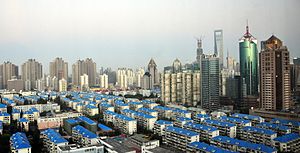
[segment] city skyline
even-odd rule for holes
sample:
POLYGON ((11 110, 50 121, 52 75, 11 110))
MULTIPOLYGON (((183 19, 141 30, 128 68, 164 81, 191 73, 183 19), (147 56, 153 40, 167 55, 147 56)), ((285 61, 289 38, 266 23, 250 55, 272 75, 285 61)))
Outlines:
POLYGON ((128 67, 133 68, 146 67, 149 59, 153 58, 156 62, 160 71, 177 57, 184 63, 190 63, 196 60, 195 55, 197 44, 195 37, 202 37, 203 50, 205 54, 214 52, 213 37, 214 30, 222 29, 224 34, 224 55, 229 51, 231 56, 238 60, 238 41, 245 31, 246 21, 249 20, 250 31, 258 40, 258 51, 260 52, 260 41, 267 39, 271 33, 281 38, 288 47, 291 53, 291 59, 299 56, 298 41, 300 19, 291 17, 300 13, 297 8, 299 1, 291 1, 287 3, 283 1, 272 1, 272 8, 267 1, 253 1, 249 2, 239 1, 207 1, 171 1, 155 1, 145 4, 141 1, 137 2, 130 1, 106 2, 100 2, 86 3, 78 1, 66 1, 55 8, 56 3, 48 1, 29 3, 13 1, 3 1, 0 7, 0 18, 2 22, 0 30, 0 50, 2 54, 0 62, 9 61, 19 66, 28 59, 36 59, 43 64, 44 72, 49 72, 49 62, 58 57, 62 57, 66 62, 73 64, 79 59, 92 58, 97 64, 98 68, 103 67, 111 67, 115 70, 119 67, 128 67), (240 6, 247 6, 246 10, 240 6), (272 13, 276 9, 276 16, 272 13))

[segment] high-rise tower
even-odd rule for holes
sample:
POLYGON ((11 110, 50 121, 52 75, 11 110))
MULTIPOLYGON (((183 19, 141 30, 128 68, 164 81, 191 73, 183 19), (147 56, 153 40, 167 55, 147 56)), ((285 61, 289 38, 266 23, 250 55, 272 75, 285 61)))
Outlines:
POLYGON ((159 85, 159 75, 158 71, 157 66, 154 60, 153 61, 152 57, 148 65, 148 72, 149 72, 151 76, 151 81, 150 81, 151 83, 151 87, 149 88, 153 88, 153 86, 158 85, 159 85))
POLYGON ((218 56, 220 61, 219 63, 220 65, 220 69, 223 69, 223 30, 219 29, 221 30, 215 30, 214 33, 214 54, 218 56))
POLYGON ((283 46, 282 41, 273 35, 267 40, 261 42, 260 63, 260 100, 261 108, 268 110, 286 110, 290 108, 291 104, 291 94, 290 75, 290 71, 289 52, 286 46, 283 46))
POLYGON ((202 44, 202 40, 201 39, 197 39, 197 58, 196 56, 197 63, 200 63, 202 54, 203 54, 202 44))
POLYGON ((241 77, 245 79, 246 87, 246 94, 248 95, 252 95, 257 96, 258 94, 258 56, 257 45, 257 41, 249 32, 249 28, 247 24, 246 28, 246 32, 240 40, 239 42, 239 46, 240 66, 240 73, 241 77))

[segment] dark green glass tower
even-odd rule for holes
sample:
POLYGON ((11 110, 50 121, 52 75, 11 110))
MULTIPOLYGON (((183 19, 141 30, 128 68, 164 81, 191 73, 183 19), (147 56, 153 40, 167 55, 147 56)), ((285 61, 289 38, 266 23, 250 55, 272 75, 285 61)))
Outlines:
POLYGON ((246 94, 248 95, 252 95, 257 96, 258 94, 258 82, 259 84, 258 75, 258 57, 257 44, 257 40, 249 33, 249 29, 247 25, 246 30, 246 32, 242 38, 240 39, 239 46, 240 67, 240 73, 241 77, 245 79, 246 87, 246 94))

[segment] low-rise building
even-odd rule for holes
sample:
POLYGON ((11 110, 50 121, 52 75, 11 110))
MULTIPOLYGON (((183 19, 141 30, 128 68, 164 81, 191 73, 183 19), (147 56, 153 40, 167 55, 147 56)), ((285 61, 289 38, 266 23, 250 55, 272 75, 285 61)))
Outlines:
POLYGON ((281 152, 293 152, 295 153, 300 152, 300 135, 297 133, 291 133, 275 138, 273 141, 273 145, 281 152))
POLYGON ((0 112, 7 112, 7 105, 5 104, 0 103, 0 112))
POLYGON ((106 122, 113 122, 114 118, 114 117, 118 114, 112 111, 107 110, 107 112, 106 110, 103 114, 103 120, 106 122))
POLYGON ((265 122, 265 119, 259 116, 250 115, 246 114, 234 113, 236 114, 232 114, 231 117, 238 118, 246 120, 250 120, 251 121, 251 125, 254 126, 257 124, 264 122, 265 122))
POLYGON ((201 123, 209 126, 211 126, 215 127, 219 130, 219 134, 224 136, 228 136, 232 138, 235 138, 236 136, 236 125, 232 123, 227 122, 223 122, 216 120, 205 120, 201 123))
POLYGON ((288 127, 283 125, 271 123, 269 122, 262 122, 264 123, 257 124, 256 127, 267 129, 275 131, 278 135, 283 135, 291 133, 291 128, 288 127))
POLYGON ((128 103, 130 109, 135 111, 139 111, 137 110, 143 107, 143 104, 140 102, 134 101, 132 101, 128 103))
POLYGON ((5 112, 0 112, 0 121, 4 122, 2 123, 5 124, 10 124, 10 114, 9 114, 5 112))
POLYGON ((154 127, 154 124, 157 119, 156 117, 150 115, 135 111, 128 109, 126 109, 122 111, 122 115, 123 114, 129 117, 135 118, 137 121, 138 126, 144 129, 150 130, 152 131, 154 127))
POLYGON ((164 131, 165 134, 163 136, 163 143, 169 146, 171 146, 175 148, 185 152, 187 148, 187 145, 193 142, 199 141, 199 134, 195 132, 181 128, 172 126, 169 126, 165 128, 164 131))
POLYGON ((134 119, 125 115, 119 114, 115 114, 114 116, 113 123, 114 127, 118 129, 123 133, 131 135, 135 133, 136 131, 137 133, 137 120, 134 119))
POLYGON ((158 111, 158 116, 160 119, 164 119, 165 118, 170 119, 172 114, 172 109, 168 107, 160 106, 156 106, 152 108, 157 111, 158 111))
POLYGON ((114 107, 110 104, 106 103, 102 103, 99 105, 100 109, 100 113, 102 113, 108 110, 109 111, 115 112, 114 111, 114 107))
POLYGON ((153 116, 157 118, 158 118, 158 111, 157 111, 153 109, 143 107, 141 108, 140 108, 136 111, 140 112, 153 116))
POLYGON ((142 100, 141 102, 143 103, 143 107, 153 109, 155 107, 159 105, 159 104, 156 103, 149 100, 142 100))
POLYGON ((93 132, 94 133, 96 133, 98 129, 97 124, 98 123, 85 116, 80 116, 76 118, 78 119, 77 120, 81 121, 84 127, 93 132))
POLYGON ((211 145, 201 142, 193 142, 189 144, 188 144, 186 153, 197 153, 195 152, 200 153, 238 153, 236 152, 220 148, 213 145, 211 145))
POLYGON ((115 104, 115 108, 116 112, 120 113, 121 112, 126 109, 129 109, 129 105, 121 101, 116 101, 115 104))
POLYGON ((24 131, 29 131, 29 120, 25 118, 20 118, 17 123, 19 127, 22 127, 20 128, 26 130, 24 131))
POLYGON ((277 149, 272 147, 266 146, 267 145, 253 143, 246 141, 236 139, 225 136, 218 136, 211 139, 211 144, 225 149, 242 153, 277 153, 277 149))
POLYGON ((21 111, 18 109, 12 109, 11 116, 12 116, 12 120, 19 120, 21 116, 20 115, 21 111))
POLYGON ((68 145, 68 141, 62 137, 59 133, 52 129, 49 129, 42 131, 40 136, 42 140, 43 144, 43 145, 47 151, 48 152, 53 153, 58 151, 58 147, 60 146, 64 146, 68 145))
POLYGON ((177 109, 173 109, 172 112, 171 118, 176 119, 174 118, 180 117, 191 118, 191 112, 187 111, 188 110, 177 109))
POLYGON ((183 128, 189 130, 196 132, 199 134, 199 140, 202 141, 209 142, 211 138, 218 136, 219 136, 219 130, 217 128, 210 126, 203 125, 201 124, 197 124, 190 122, 188 123, 186 123, 183 128))
POLYGON ((204 120, 210 120, 211 118, 212 117, 207 114, 197 114, 193 116, 193 119, 195 123, 200 123, 204 120))
POLYGON ((224 122, 227 122, 235 124, 237 127, 237 131, 236 129, 237 133, 237 136, 240 136, 241 134, 241 129, 247 126, 251 126, 251 122, 250 120, 246 120, 238 118, 229 117, 225 116, 223 116, 218 119, 224 122))
POLYGON ((89 104, 85 106, 84 113, 90 116, 94 116, 98 114, 99 114, 99 110, 98 107, 97 107, 93 105, 89 104))
POLYGON ((174 122, 174 125, 179 127, 183 128, 183 126, 187 123, 192 122, 194 121, 190 118, 182 117, 177 117, 174 122))
POLYGON ((273 139, 277 137, 277 133, 271 130, 256 127, 248 126, 241 129, 241 133, 240 138, 243 140, 249 141, 255 143, 259 143, 271 146, 272 144, 273 139))
POLYGON ((25 134, 26 133, 18 132, 14 134, 10 137, 10 143, 11 153, 31 153, 31 146, 25 134))
POLYGON ((271 123, 280 124, 285 126, 290 127, 293 133, 299 133, 300 135, 300 122, 298 121, 291 120, 287 120, 276 118, 275 118, 270 121, 271 123))
POLYGON ((75 144, 72 144, 64 146, 59 146, 57 152, 58 153, 104 153, 104 146, 100 144, 87 146, 83 147, 81 147, 75 144))
POLYGON ((28 110, 24 112, 22 117, 27 119, 31 122, 34 122, 35 116, 33 112, 28 110))
POLYGON ((163 120, 159 120, 155 122, 154 127, 154 134, 158 134, 160 136, 164 135, 164 129, 168 126, 173 126, 173 123, 170 121, 163 120))
POLYGON ((83 147, 93 145, 95 145, 99 143, 98 138, 96 134, 81 126, 82 125, 78 125, 72 128, 72 138, 75 143, 83 147))
POLYGON ((27 111, 32 108, 36 108, 39 112, 47 112, 49 111, 60 112, 60 105, 56 104, 58 103, 53 103, 49 102, 46 104, 41 104, 25 105, 21 105, 13 106, 13 109, 18 109, 22 111, 23 112, 27 111))

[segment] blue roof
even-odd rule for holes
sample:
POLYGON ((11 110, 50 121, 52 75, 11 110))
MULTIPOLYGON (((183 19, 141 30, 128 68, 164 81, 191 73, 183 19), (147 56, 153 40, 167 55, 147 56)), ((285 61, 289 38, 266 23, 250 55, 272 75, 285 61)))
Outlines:
POLYGON ((158 110, 162 110, 166 111, 169 110, 173 110, 171 108, 162 106, 157 106, 153 107, 153 109, 158 110))
POLYGON ((177 117, 176 120, 177 121, 183 122, 184 121, 194 121, 190 118, 182 117, 177 117))
POLYGON ((252 123, 250 122, 252 121, 243 119, 230 117, 225 116, 221 116, 219 119, 222 121, 227 121, 232 123, 236 123, 245 124, 252 123))
POLYGON ((168 124, 166 125, 174 124, 170 121, 162 120, 158 120, 154 123, 156 124, 163 125, 168 124))
POLYGON ((12 114, 16 113, 20 113, 21 111, 18 109, 12 109, 12 114))
POLYGON ((79 116, 78 119, 88 124, 92 125, 97 124, 96 122, 85 116, 79 116))
POLYGON ((110 111, 109 112, 108 110, 104 112, 104 114, 115 115, 117 115, 117 113, 110 111))
POLYGON ((107 103, 101 103, 100 106, 103 107, 113 107, 113 106, 107 103))
POLYGON ((197 133, 192 131, 177 127, 169 126, 168 126, 164 129, 167 131, 174 132, 180 135, 191 136, 196 136, 200 134, 197 133))
POLYGON ((126 121, 132 121, 136 120, 132 118, 122 114, 116 114, 115 117, 118 118, 119 118, 126 121))
POLYGON ((133 116, 138 116, 144 118, 156 118, 154 116, 147 114, 135 111, 129 109, 125 109, 121 112, 125 113, 129 113, 135 115, 133 116))
POLYGON ((268 122, 264 122, 256 125, 258 127, 264 128, 268 128, 276 130, 282 130, 286 131, 290 129, 289 127, 282 125, 268 122))
POLYGON ((272 135, 277 133, 273 131, 272 130, 260 128, 251 126, 247 126, 243 128, 242 129, 242 130, 250 132, 253 132, 263 134, 272 135))
POLYGON ((19 149, 31 148, 31 146, 25 134, 26 133, 18 132, 14 134, 10 137, 10 139, 12 143, 11 145, 16 149, 18 150, 19 149))
POLYGON ((148 100, 143 100, 140 102, 144 103, 149 104, 155 103, 155 102, 148 100))
POLYGON ((157 112, 159 112, 153 109, 143 107, 137 110, 140 111, 150 113, 157 112))
POLYGON ((69 118, 71 119, 67 119, 66 122, 68 122, 70 124, 74 124, 79 123, 79 121, 75 119, 69 118))
POLYGON ((130 106, 122 101, 117 100, 115 103, 115 105, 120 106, 130 106))
POLYGON ((142 103, 140 102, 133 101, 128 103, 130 105, 142 105, 142 103))
POLYGON ((63 143, 67 143, 68 141, 62 137, 59 133, 52 129, 48 129, 46 130, 41 132, 41 134, 42 134, 46 135, 48 139, 52 142, 56 144, 63 143))
POLYGON ((207 114, 198 114, 194 117, 197 118, 201 118, 210 119, 211 117, 207 114))
POLYGON ((113 130, 109 127, 103 124, 98 124, 98 127, 103 131, 111 131, 113 130))
POLYGON ((34 112, 40 112, 36 109, 38 108, 33 107, 29 109, 29 111, 34 112))
POLYGON ((240 119, 254 120, 258 120, 263 119, 259 116, 257 116, 245 114, 235 113, 236 114, 232 114, 231 117, 242 118, 240 119))
POLYGON ((216 120, 204 120, 203 122, 213 126, 215 125, 216 126, 228 127, 232 127, 237 126, 235 124, 227 122, 224 122, 216 120))
POLYGON ((291 120, 287 120, 276 118, 273 119, 269 122, 276 123, 286 125, 300 126, 300 122, 298 121, 291 120))
POLYGON ((185 124, 184 127, 188 127, 199 130, 207 131, 211 132, 219 130, 217 128, 210 126, 203 125, 201 124, 197 124, 190 122, 189 122, 185 124))
POLYGON ((190 113, 189 111, 180 109, 174 109, 173 112, 176 113, 181 113, 185 114, 190 113))
POLYGON ((277 141, 281 143, 287 143, 294 140, 300 139, 300 135, 297 133, 288 133, 290 134, 286 134, 282 136, 275 138, 274 141, 277 141))
POLYGON ((29 122, 29 120, 25 118, 21 118, 20 117, 19 122, 29 122))
POLYGON ((0 103, 0 108, 7 108, 7 105, 0 103))
POLYGON ((236 152, 235 152, 223 149, 216 146, 211 145, 201 142, 193 142, 187 145, 190 147, 195 148, 199 150, 202 150, 208 153, 238 153, 236 152))
POLYGON ((225 136, 217 136, 210 139, 213 141, 220 142, 226 144, 233 145, 241 147, 246 148, 253 150, 256 150, 267 153, 272 153, 276 151, 277 151, 277 149, 261 144, 252 143, 250 142, 236 139, 225 136))
POLYGON ((34 114, 32 111, 28 110, 29 111, 26 111, 22 114, 34 114))
POLYGON ((6 112, 0 112, 0 116, 10 116, 10 114, 6 112))
POLYGON ((88 109, 99 109, 95 106, 90 104, 88 105, 84 106, 88 109))
POLYGON ((97 138, 97 135, 93 133, 85 128, 79 125, 76 126, 71 129, 74 130, 81 134, 83 137, 88 138, 92 138, 90 139, 94 138, 97 138))

